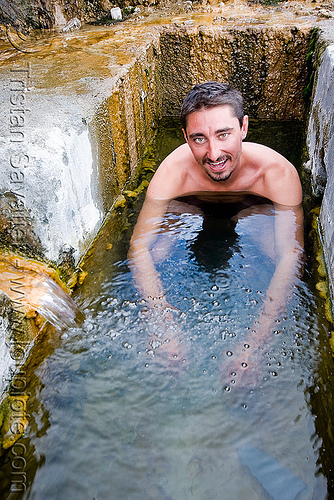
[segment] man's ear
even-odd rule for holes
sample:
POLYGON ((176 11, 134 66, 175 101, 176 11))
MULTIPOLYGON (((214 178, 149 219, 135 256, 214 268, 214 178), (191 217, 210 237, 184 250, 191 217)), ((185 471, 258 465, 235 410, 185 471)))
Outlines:
POLYGON ((249 120, 248 119, 248 115, 245 115, 243 118, 243 122, 241 130, 242 132, 242 139, 245 139, 247 135, 248 129, 249 120))
POLYGON ((186 141, 187 143, 188 141, 188 139, 187 134, 185 129, 182 129, 183 134, 186 141))

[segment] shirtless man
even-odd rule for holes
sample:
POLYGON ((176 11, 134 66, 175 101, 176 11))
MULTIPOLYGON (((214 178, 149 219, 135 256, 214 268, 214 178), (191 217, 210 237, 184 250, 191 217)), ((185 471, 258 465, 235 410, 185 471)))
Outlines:
MULTIPOLYGON (((240 93, 226 84, 214 82, 195 85, 183 102, 181 113, 181 122, 186 143, 177 148, 162 162, 152 179, 148 188, 145 201, 131 239, 129 255, 131 268, 137 285, 149 305, 154 306, 168 307, 160 279, 150 254, 149 249, 156 236, 160 223, 172 200, 185 196, 194 195, 201 199, 238 199, 246 195, 255 195, 271 201, 275 209, 275 236, 276 268, 266 293, 260 316, 253 327, 247 344, 258 345, 270 338, 273 323, 284 306, 296 277, 301 270, 303 251, 303 231, 302 192, 300 180, 297 171, 291 163, 275 151, 262 145, 243 141, 246 137, 248 128, 248 116, 244 116, 242 98, 240 93)), ((243 362, 243 366, 248 365, 253 351, 240 349, 239 360, 243 362)))

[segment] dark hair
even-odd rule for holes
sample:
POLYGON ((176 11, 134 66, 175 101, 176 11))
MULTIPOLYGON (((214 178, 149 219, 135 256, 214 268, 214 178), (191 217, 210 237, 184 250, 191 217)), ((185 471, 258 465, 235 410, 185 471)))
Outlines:
POLYGON ((204 108, 211 108, 219 106, 228 105, 232 108, 235 115, 238 119, 241 127, 242 127, 244 114, 243 105, 243 99, 241 93, 228 84, 212 81, 195 85, 189 92, 185 98, 182 105, 180 117, 182 128, 186 130, 188 115, 204 108))

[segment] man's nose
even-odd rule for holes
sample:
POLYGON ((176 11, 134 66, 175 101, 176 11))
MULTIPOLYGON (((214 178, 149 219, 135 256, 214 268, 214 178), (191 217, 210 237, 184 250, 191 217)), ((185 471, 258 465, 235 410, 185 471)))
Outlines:
POLYGON ((221 154, 221 150, 220 145, 217 141, 213 139, 208 142, 208 149, 207 154, 210 160, 215 162, 216 161, 218 160, 221 154))

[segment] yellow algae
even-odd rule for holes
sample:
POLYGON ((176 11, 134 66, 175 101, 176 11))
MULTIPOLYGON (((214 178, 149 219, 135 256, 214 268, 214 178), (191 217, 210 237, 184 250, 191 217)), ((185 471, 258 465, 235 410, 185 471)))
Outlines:
POLYGON ((329 290, 327 285, 327 292, 325 306, 325 316, 328 322, 332 324, 334 323, 333 317, 332 304, 330 295, 329 290))
MULTIPOLYGON (((320 223, 319 220, 320 207, 316 207, 309 212, 313 215, 312 224, 312 228, 309 236, 313 243, 317 274, 320 279, 316 284, 316 288, 318 291, 319 295, 324 301, 324 311, 326 320, 332 325, 334 324, 333 309, 329 284, 328 275, 325 257, 323 250, 321 239, 320 223)), ((333 333, 332 331, 329 342, 334 356, 334 342, 333 333)))
POLYGON ((127 197, 134 198, 138 196, 149 184, 149 181, 145 180, 143 180, 139 186, 134 190, 123 190, 123 194, 127 196, 127 197))
POLYGON ((132 191, 128 190, 124 190, 123 193, 125 195, 130 198, 133 197, 133 198, 137 197, 139 193, 137 192, 135 191, 137 190, 132 191))
POLYGON ((327 277, 327 272, 325 260, 323 253, 324 252, 318 252, 316 256, 316 259, 318 263, 317 271, 320 276, 323 277, 327 277))
POLYGON ((116 200, 113 207, 115 209, 122 207, 124 207, 126 203, 126 197, 125 199, 124 195, 119 195, 116 200))
POLYGON ((318 291, 320 296, 325 299, 327 298, 327 289, 328 289, 327 285, 325 281, 319 281, 316 285, 316 287, 318 291))
POLYGON ((7 395, 5 399, 0 406, 0 441, 1 445, 0 456, 2 451, 11 447, 19 438, 23 436, 28 425, 26 405, 28 399, 28 395, 19 393, 19 395, 7 395))
POLYGON ((83 271, 83 270, 79 268, 77 269, 76 269, 67 283, 67 286, 72 290, 73 290, 75 286, 80 286, 84 281, 87 275, 87 272, 83 271))
POLYGON ((334 333, 332 330, 330 336, 329 341, 332 352, 332 356, 334 357, 334 333))

